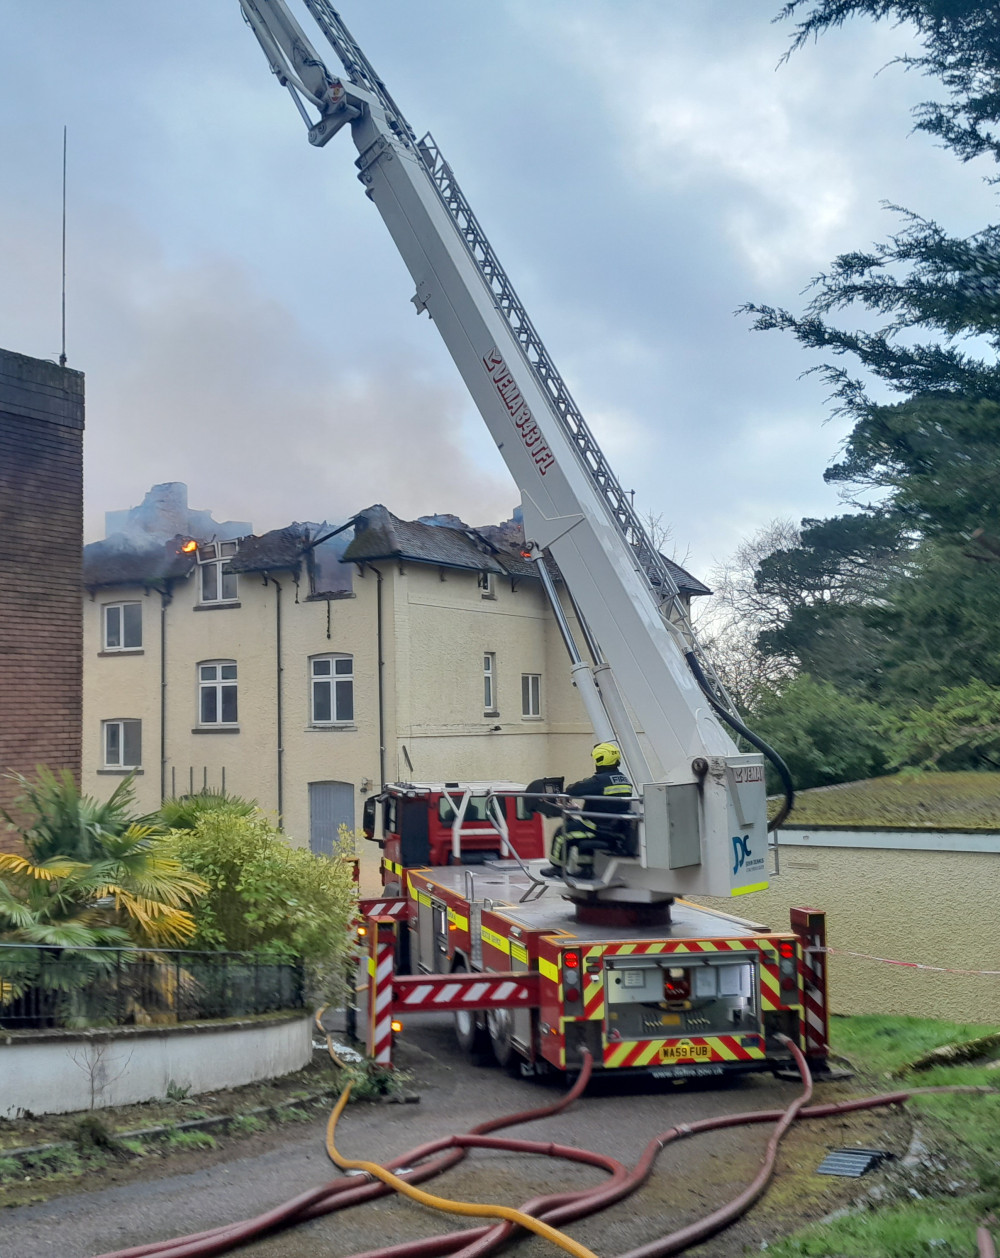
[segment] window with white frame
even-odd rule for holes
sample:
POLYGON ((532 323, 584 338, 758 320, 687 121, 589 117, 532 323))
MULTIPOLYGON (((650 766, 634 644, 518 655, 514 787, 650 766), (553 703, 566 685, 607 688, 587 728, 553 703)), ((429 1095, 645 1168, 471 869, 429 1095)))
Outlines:
POLYGON ((540 716, 540 686, 541 678, 540 674, 522 674, 521 680, 522 686, 522 716, 527 718, 540 716))
POLYGON ((340 723, 349 723, 354 720, 353 657, 349 655, 331 654, 312 658, 310 662, 311 684, 311 722, 315 725, 330 725, 340 723))
POLYGON ((492 599, 496 597, 494 579, 494 573, 487 571, 481 571, 478 576, 477 584, 482 597, 492 599))
POLYGON ((206 661, 198 665, 199 701, 199 725, 227 725, 236 724, 238 719, 237 694, 237 663, 230 660, 206 661))
POLYGON ((496 653, 488 652, 483 654, 484 711, 488 714, 495 714, 497 710, 496 671, 496 653))
POLYGON ((201 603, 235 602, 238 597, 238 579, 231 567, 231 560, 237 552, 238 545, 236 541, 211 542, 198 547, 199 576, 200 584, 199 590, 201 603))
POLYGON ((103 629, 102 639, 104 651, 121 651, 142 648, 142 607, 139 601, 103 605, 102 609, 103 629))
POLYGON ((102 722, 102 742, 104 767, 111 769, 129 769, 141 767, 141 719, 116 719, 102 722))

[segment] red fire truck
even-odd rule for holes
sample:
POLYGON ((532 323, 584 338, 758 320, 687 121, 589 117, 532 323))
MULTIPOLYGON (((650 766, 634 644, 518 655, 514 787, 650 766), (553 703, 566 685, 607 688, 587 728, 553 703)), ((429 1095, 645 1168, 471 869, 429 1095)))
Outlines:
POLYGON ((394 784, 365 805, 365 833, 381 845, 384 899, 363 902, 371 937, 369 1039, 375 1055, 391 1046, 392 1023, 411 1011, 452 1010, 458 1042, 470 1058, 481 1063, 492 1055, 503 1067, 529 1073, 578 1067, 581 1048, 588 1048, 599 1071, 642 1071, 665 1079, 701 1078, 791 1065, 777 1034, 787 1035, 822 1069, 827 1052, 823 914, 795 909, 789 930, 776 930, 679 899, 666 908, 619 901, 614 907, 567 898, 562 881, 541 876, 546 839, 538 794, 516 783, 394 784))
POLYGON ((604 1070, 641 1069, 675 1077, 779 1065, 778 1031, 803 1044, 815 1063, 826 1051, 822 914, 796 909, 789 930, 774 930, 693 904, 694 898, 742 897, 769 886, 769 835, 792 806, 791 780, 780 758, 744 725, 697 641, 672 572, 614 474, 435 141, 414 131, 329 0, 306 0, 306 6, 345 70, 333 75, 283 0, 240 0, 243 11, 281 85, 289 91, 317 147, 350 127, 359 177, 413 278, 415 311, 431 316, 521 493, 526 558, 533 560, 568 652, 570 671, 598 744, 614 744, 625 782, 634 784, 627 841, 603 844, 595 800, 545 802, 546 789, 516 790, 510 783, 385 785, 367 811, 367 827, 384 848, 385 898, 365 904, 371 923, 369 1042, 377 1059, 389 1059, 394 1017, 409 1008, 455 1009, 460 1038, 471 1052, 490 1042, 500 1061, 570 1069, 586 1045, 604 1070), (567 861, 559 878, 542 875, 543 811, 553 807, 564 825, 591 826, 585 877, 567 861), (785 805, 769 822, 765 795, 765 756, 785 786, 785 805))

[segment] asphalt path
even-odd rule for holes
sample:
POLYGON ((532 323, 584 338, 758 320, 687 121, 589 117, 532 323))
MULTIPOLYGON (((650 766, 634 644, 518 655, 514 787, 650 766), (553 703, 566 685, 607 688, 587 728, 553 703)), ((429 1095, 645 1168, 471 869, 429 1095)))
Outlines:
MULTIPOLYGON (((311 1187, 341 1176, 325 1155, 321 1122, 273 1133, 268 1151, 245 1154, 249 1144, 230 1145, 231 1154, 197 1171, 104 1188, 98 1180, 91 1190, 0 1214, 0 1258, 89 1258, 136 1244, 183 1235, 258 1214, 311 1187)), ((412 1075, 413 1104, 357 1104, 348 1107, 337 1130, 337 1148, 347 1157, 386 1161, 430 1139, 464 1131, 494 1116, 549 1104, 559 1097, 563 1083, 512 1079, 496 1068, 471 1067, 459 1054, 448 1022, 429 1017, 409 1023, 396 1060, 412 1075)), ((635 1195, 598 1216, 567 1227, 569 1233, 601 1255, 617 1255, 702 1216, 734 1196, 753 1178, 772 1128, 762 1125, 703 1135, 671 1145, 659 1155, 652 1180, 635 1195)), ((594 1087, 566 1113, 498 1133, 595 1149, 631 1165, 651 1138, 673 1125, 730 1112, 786 1106, 800 1092, 798 1085, 755 1074, 723 1088, 642 1080, 594 1087)), ((801 1218, 820 1217, 845 1200, 856 1185, 811 1174, 829 1146, 880 1143, 898 1153, 906 1147, 906 1120, 880 1113, 843 1122, 799 1125, 788 1135, 779 1166, 779 1189, 736 1230, 692 1252, 712 1258, 759 1250, 761 1239, 783 1231, 801 1218)), ((237 1251, 252 1258, 351 1255, 476 1224, 392 1197, 323 1218, 256 1242, 237 1251)), ((477 1150, 455 1169, 424 1187, 452 1198, 517 1206, 541 1192, 565 1191, 601 1183, 604 1172, 546 1157, 477 1150)), ((518 1258, 536 1258, 561 1252, 531 1236, 517 1244, 518 1258)), ((854 1086, 825 1085, 819 1099, 832 1100, 858 1093, 854 1086)))

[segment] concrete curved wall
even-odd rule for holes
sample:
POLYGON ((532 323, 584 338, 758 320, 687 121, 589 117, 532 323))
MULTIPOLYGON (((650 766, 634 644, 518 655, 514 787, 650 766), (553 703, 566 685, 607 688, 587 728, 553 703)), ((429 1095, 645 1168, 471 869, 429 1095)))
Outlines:
POLYGON ((15 1118, 25 1114, 63 1113, 137 1103, 165 1097, 170 1086, 188 1089, 191 1095, 241 1085, 297 1071, 307 1065, 312 1056, 312 1018, 297 1014, 267 1018, 199 1023, 168 1027, 127 1027, 101 1030, 0 1032, 0 1117, 15 1118))
POLYGON ((769 890, 728 901, 698 898, 703 903, 777 928, 787 928, 790 907, 810 907, 826 911, 831 1010, 843 1014, 894 1014, 1000 1025, 1000 932, 997 928, 997 904, 1000 897, 1000 858, 998 836, 903 835, 886 832, 813 831, 782 835, 781 874, 772 878, 769 890), (892 965, 865 956, 917 963, 928 968, 892 965), (961 844, 981 850, 952 850, 961 844))

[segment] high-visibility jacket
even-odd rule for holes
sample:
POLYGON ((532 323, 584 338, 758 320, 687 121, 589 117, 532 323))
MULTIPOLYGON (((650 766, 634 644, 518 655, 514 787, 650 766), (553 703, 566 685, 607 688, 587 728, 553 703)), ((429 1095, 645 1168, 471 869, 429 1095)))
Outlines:
POLYGON ((597 769, 593 776, 567 786, 564 793, 575 798, 586 798, 582 811, 609 814, 607 822, 602 818, 581 818, 573 822, 574 831, 578 827, 595 830, 598 835, 619 838, 628 838, 632 830, 627 823, 611 820, 612 815, 629 814, 631 810, 629 799, 633 793, 633 786, 618 766, 597 769))

